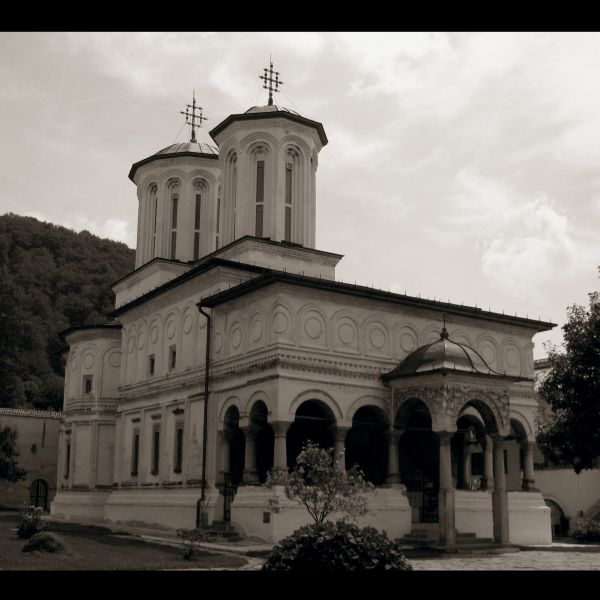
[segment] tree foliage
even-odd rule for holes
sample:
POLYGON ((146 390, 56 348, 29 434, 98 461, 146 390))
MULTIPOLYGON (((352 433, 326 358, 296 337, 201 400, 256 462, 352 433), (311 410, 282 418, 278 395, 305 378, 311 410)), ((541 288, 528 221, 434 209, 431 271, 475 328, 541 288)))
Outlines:
POLYGON ((544 455, 552 462, 571 465, 577 473, 595 466, 600 455, 600 293, 591 293, 589 309, 576 305, 569 307, 567 323, 563 326, 564 338, 564 352, 556 347, 548 347, 549 370, 539 389, 541 399, 537 422, 538 429, 537 442, 544 455))
MULTIPOLYGON (((311 441, 308 441, 298 456, 296 463, 291 473, 276 471, 272 471, 268 474, 266 486, 283 486, 286 497, 303 505, 317 525, 322 525, 327 516, 333 513, 343 514, 352 519, 367 514, 367 493, 374 491, 374 486, 366 480, 357 465, 345 472, 343 453, 336 457, 333 448, 323 449, 311 441)), ((282 510, 276 494, 270 501, 271 509, 275 512, 282 510)))
POLYGON ((134 269, 135 252, 124 244, 97 237, 86 231, 79 233, 29 217, 6 214, 0 216, 0 354, 0 407, 28 407, 60 410, 62 406, 64 369, 63 353, 67 350, 67 346, 60 336, 60 331, 73 326, 106 322, 105 314, 112 309, 114 296, 110 285, 134 269))
POLYGON ((0 427, 0 480, 6 480, 11 482, 15 482, 25 478, 26 471, 18 467, 17 460, 19 454, 16 448, 16 440, 17 432, 7 427, 0 427))

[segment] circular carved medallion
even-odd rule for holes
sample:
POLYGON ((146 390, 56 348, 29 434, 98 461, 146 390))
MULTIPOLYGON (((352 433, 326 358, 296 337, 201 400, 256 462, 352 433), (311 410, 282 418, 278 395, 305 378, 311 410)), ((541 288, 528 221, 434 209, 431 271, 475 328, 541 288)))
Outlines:
POLYGON ((174 337, 176 328, 175 323, 174 321, 170 321, 167 327, 166 331, 168 339, 172 339, 174 337))
POLYGON ((145 332, 143 332, 138 335, 138 349, 142 350, 146 342, 146 337, 145 332))
POLYGON ((158 336, 158 328, 157 326, 153 326, 150 333, 150 339, 153 344, 157 342, 158 336))
POLYGON ((514 368, 518 367, 519 363, 519 354, 515 348, 508 348, 505 353, 505 361, 506 365, 510 368, 514 368))
POLYGON ((489 343, 482 346, 480 351, 482 356, 487 363, 492 367, 496 360, 496 352, 493 346, 489 343))
POLYGON ((383 330, 379 327, 375 327, 370 331, 369 339, 374 348, 380 349, 384 346, 385 340, 385 334, 383 330))
POLYGON ((263 329, 262 323, 258 317, 257 319, 255 319, 251 327, 251 331, 252 339, 254 342, 258 342, 260 339, 262 335, 263 329))
POLYGON ((131 337, 128 342, 128 352, 131 353, 134 351, 135 343, 135 341, 133 337, 131 337))
POLYGON ((348 345, 353 343, 356 336, 354 327, 348 323, 344 323, 339 327, 338 334, 339 338, 344 344, 348 345))
POLYGON ((234 349, 240 348, 239 347, 242 341, 242 333, 241 329, 238 327, 232 332, 231 337, 231 344, 234 349))
POLYGON ((183 328, 184 333, 188 335, 192 328, 192 317, 189 313, 184 319, 183 328))
POLYGON ((289 319, 285 314, 281 312, 277 312, 274 316, 273 321, 273 329, 275 333, 280 334, 286 331, 289 327, 289 319))
POLYGON ((116 368, 120 366, 121 362, 121 352, 117 351, 114 351, 109 357, 109 363, 112 367, 116 368))
POLYGON ((400 347, 404 352, 409 353, 416 349, 417 344, 416 343, 415 335, 408 332, 404 332, 400 334, 399 343, 400 347))
POLYGON ((217 333, 215 336, 215 350, 217 353, 221 351, 223 344, 223 337, 221 333, 217 333))
POLYGON ((84 366, 86 369, 90 369, 93 367, 95 360, 93 355, 89 353, 85 355, 83 362, 84 366))
POLYGON ((322 324, 320 320, 314 317, 310 317, 305 321, 304 328, 306 335, 312 339, 316 339, 320 337, 323 331, 322 324))

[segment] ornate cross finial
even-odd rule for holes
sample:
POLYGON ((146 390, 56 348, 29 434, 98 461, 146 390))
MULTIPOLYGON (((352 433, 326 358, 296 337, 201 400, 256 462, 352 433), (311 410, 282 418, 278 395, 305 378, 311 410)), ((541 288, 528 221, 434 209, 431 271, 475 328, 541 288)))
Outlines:
POLYGON ((258 77, 263 80, 263 88, 269 90, 269 95, 268 104, 269 106, 273 105, 273 93, 279 91, 278 86, 283 85, 283 81, 279 81, 279 72, 273 71, 273 64, 270 56, 270 68, 268 69, 264 68, 264 74, 258 77), (275 75, 275 78, 272 76, 275 75))
MULTIPOLYGON (((442 319, 443 323, 443 327, 439 337, 442 339, 448 339, 449 335, 446 328, 446 322, 447 320, 446 313, 443 313, 442 319)), ((448 322, 452 322, 449 319, 448 322)))
POLYGON ((193 101, 192 105, 186 105, 186 111, 179 111, 186 116, 186 124, 191 124, 191 135, 190 142, 196 143, 195 130, 196 127, 202 127, 202 120, 209 120, 202 116, 202 107, 196 106, 195 97, 195 89, 193 95, 193 101), (200 111, 198 115, 196 115, 196 111, 200 111), (191 109, 191 113, 190 113, 188 109, 191 109))

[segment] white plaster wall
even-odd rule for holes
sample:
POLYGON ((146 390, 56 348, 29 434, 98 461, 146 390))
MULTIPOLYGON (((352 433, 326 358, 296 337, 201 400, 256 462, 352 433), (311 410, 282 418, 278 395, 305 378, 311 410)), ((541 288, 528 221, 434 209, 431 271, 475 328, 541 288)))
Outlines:
POLYGON ((535 473, 535 485, 546 499, 553 500, 562 508, 567 518, 577 518, 581 512, 585 515, 598 501, 600 497, 600 469, 585 470, 578 475, 571 469, 537 469, 535 473))

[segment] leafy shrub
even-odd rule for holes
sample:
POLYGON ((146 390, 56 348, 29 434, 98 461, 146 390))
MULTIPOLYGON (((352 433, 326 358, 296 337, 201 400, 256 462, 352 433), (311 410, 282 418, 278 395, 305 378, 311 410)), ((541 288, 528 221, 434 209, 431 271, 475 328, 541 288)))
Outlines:
POLYGON ((47 523, 42 518, 43 509, 41 507, 27 506, 24 504, 21 510, 21 520, 17 532, 17 537, 24 539, 29 539, 34 535, 43 531, 47 528, 47 523))
POLYGON ((600 542, 600 520, 594 519, 580 519, 572 531, 571 536, 574 540, 582 542, 600 542))
POLYGON ((177 536, 183 539, 183 556, 184 560, 191 560, 199 549, 199 544, 207 540, 208 536, 206 532, 200 529, 177 529, 177 536))
POLYGON ((55 534, 46 532, 42 532, 34 535, 27 541, 22 549, 22 552, 31 552, 60 553, 69 552, 69 548, 61 538, 55 534))
POLYGON ((281 541, 274 547, 263 566, 263 571, 327 572, 369 571, 376 572, 413 570, 407 561, 399 544, 388 538, 385 532, 381 533, 372 527, 361 528, 353 524, 342 521, 313 524, 302 527, 281 541))

